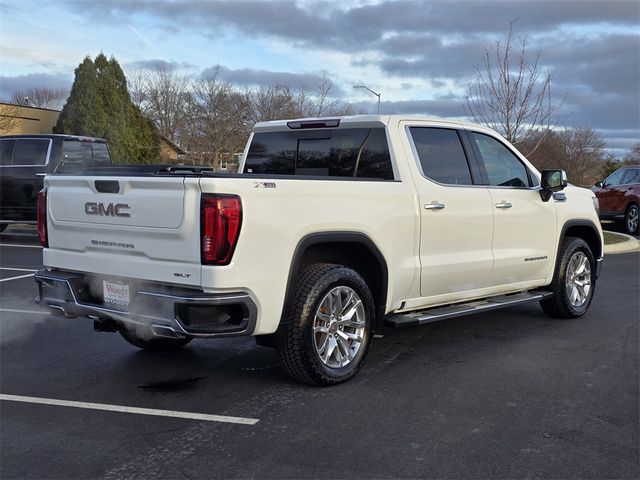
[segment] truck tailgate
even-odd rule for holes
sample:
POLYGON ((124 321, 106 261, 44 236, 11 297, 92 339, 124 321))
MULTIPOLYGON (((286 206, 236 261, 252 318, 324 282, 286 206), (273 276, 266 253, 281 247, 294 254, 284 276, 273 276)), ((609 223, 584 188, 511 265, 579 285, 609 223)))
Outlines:
POLYGON ((198 178, 172 177, 129 177, 51 176, 46 178, 48 231, 49 248, 44 250, 44 265, 51 267, 58 267, 103 275, 189 285, 200 285, 200 261, 199 228, 200 189, 198 178))

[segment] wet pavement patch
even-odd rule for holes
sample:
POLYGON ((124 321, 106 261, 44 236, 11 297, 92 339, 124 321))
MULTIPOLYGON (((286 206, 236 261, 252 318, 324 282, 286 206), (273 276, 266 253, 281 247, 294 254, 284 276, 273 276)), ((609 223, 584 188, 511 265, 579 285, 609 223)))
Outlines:
POLYGON ((163 380, 143 385, 139 385, 139 388, 157 393, 183 392, 195 389, 204 378, 205 377, 192 377, 194 378, 163 380))

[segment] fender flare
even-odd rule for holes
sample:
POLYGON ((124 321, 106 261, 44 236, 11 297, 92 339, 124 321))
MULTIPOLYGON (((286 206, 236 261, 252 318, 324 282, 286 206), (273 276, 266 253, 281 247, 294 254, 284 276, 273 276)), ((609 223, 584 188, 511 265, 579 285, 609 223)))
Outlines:
POLYGON ((355 231, 330 231, 312 233, 305 236, 299 241, 294 251, 290 266, 285 293, 280 324, 286 313, 286 310, 295 292, 295 280, 300 269, 305 252, 311 247, 319 244, 342 243, 348 243, 360 245, 373 255, 376 260, 382 272, 379 298, 373 298, 376 302, 376 316, 374 323, 376 327, 381 325, 385 313, 386 307, 388 284, 388 269, 386 259, 379 249, 370 237, 364 233, 355 231))
POLYGON ((584 227, 589 228, 598 239, 597 251, 593 252, 596 262, 596 270, 595 275, 596 279, 599 277, 601 270, 604 246, 604 239, 602 238, 596 225, 592 220, 583 219, 567 220, 563 225, 558 239, 558 243, 556 247, 556 267, 554 267, 554 274, 557 267, 558 255, 562 242, 566 236, 567 230, 573 227, 584 227))

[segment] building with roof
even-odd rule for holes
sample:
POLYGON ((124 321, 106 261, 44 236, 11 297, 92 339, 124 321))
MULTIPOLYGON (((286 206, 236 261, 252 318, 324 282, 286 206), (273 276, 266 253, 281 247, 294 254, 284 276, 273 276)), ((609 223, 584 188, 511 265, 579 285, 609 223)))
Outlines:
POLYGON ((0 135, 19 134, 49 134, 53 132, 53 128, 56 124, 61 110, 57 110, 0 102, 0 135))

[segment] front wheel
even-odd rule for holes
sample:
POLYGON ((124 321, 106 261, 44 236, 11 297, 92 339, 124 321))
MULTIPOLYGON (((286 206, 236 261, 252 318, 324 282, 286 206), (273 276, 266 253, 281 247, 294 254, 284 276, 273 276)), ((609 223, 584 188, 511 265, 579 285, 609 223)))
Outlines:
POLYGON ((120 334, 127 342, 141 349, 152 351, 168 351, 178 349, 189 343, 192 339, 187 337, 183 338, 176 338, 160 337, 154 336, 150 329, 143 327, 135 327, 123 326, 120 330, 120 334))
POLYGON ((627 209, 625 215, 625 224, 626 232, 631 235, 635 235, 638 233, 640 221, 639 220, 639 207, 635 204, 631 204, 627 209))
POLYGON ((353 377, 362 366, 372 337, 372 323, 374 315, 374 303, 369 287, 361 276, 353 270, 342 265, 330 264, 315 264, 304 269, 298 278, 297 290, 286 315, 282 340, 279 349, 279 355, 285 370, 294 379, 307 384, 328 386, 343 382, 353 377))
POLYGON ((586 313, 592 300, 595 286, 595 262, 593 254, 588 244, 580 238, 567 237, 564 241, 558 255, 557 265, 551 285, 553 296, 540 302, 542 308, 547 315, 554 318, 576 318, 586 313))

